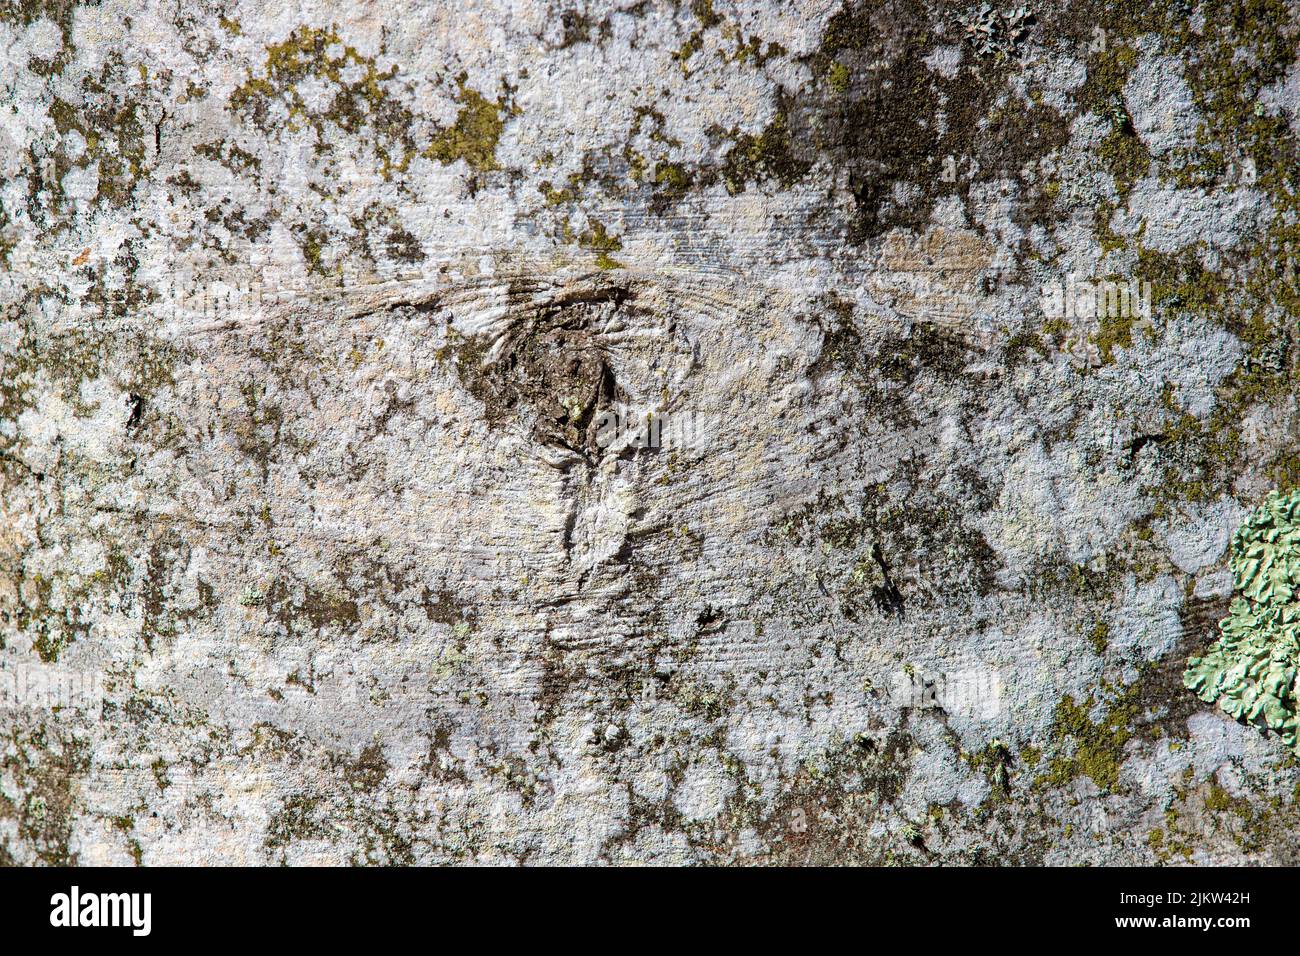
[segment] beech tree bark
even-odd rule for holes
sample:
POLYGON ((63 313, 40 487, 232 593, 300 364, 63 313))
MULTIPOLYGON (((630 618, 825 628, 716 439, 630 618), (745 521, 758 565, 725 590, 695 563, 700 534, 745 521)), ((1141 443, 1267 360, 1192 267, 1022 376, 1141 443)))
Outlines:
POLYGON ((1277 736, 1231 719, 1182 685, 1187 661, 1215 640, 1234 590, 1227 554, 1231 533, 1269 491, 1300 485, 1297 377, 1300 13, 1294 3, 1069 4, 1023 10, 882 0, 615 2, 213 4, 191 10, 111 0, 97 6, 27 1, 1 14, 0 372, 0 861, 15 863, 1004 863, 1295 862, 1296 762, 1277 736))

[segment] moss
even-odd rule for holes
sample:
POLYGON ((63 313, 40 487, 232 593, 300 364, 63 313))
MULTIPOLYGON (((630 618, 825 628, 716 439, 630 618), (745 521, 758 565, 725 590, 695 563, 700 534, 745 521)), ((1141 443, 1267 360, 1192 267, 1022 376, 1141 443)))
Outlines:
POLYGON ((883 862, 884 847, 870 835, 873 824, 885 816, 884 810, 898 800, 908 773, 916 742, 904 728, 879 737, 862 733, 806 761, 784 786, 776 807, 757 821, 755 826, 772 850, 773 862, 826 863, 883 862))
POLYGON ((1131 120, 1126 118, 1120 128, 1111 130, 1098 146, 1097 152, 1113 179, 1120 198, 1126 201, 1135 183, 1147 174, 1151 166, 1151 156, 1146 146, 1132 129, 1131 120))
POLYGON ((684 193, 691 184, 691 177, 683 165, 671 163, 659 163, 655 169, 654 182, 658 185, 665 186, 674 193, 684 193))
POLYGON ((1126 201, 1135 183, 1147 174, 1151 166, 1151 154, 1136 132, 1124 100, 1123 92, 1129 76, 1137 63, 1137 52, 1126 43, 1115 42, 1093 53, 1088 60, 1086 80, 1076 95, 1081 107, 1101 116, 1109 127, 1097 149, 1097 154, 1113 179, 1121 201, 1126 201))
MULTIPOLYGON (((802 59, 816 79, 815 88, 780 106, 789 130, 793 163, 818 160, 837 172, 852 192, 857 218, 850 238, 859 242, 874 239, 896 227, 924 229, 936 201, 955 195, 972 209, 981 186, 1011 180, 1030 194, 1040 194, 1044 178, 1037 162, 1068 142, 1069 119, 1041 101, 1022 104, 1008 82, 1015 68, 1014 57, 1001 57, 944 77, 926 63, 951 25, 938 30, 937 13, 923 6, 891 6, 886 16, 873 3, 846 3, 829 19, 819 49, 802 59)), ((1018 203, 1013 214, 1027 222, 1039 213, 1033 203, 1018 203)))
POLYGON ((719 721, 734 707, 734 687, 725 685, 716 686, 699 679, 677 677, 670 683, 670 692, 673 700, 685 713, 706 721, 719 721))
POLYGON ((1218 784, 1217 780, 1212 780, 1209 785, 1209 791, 1204 800, 1206 808, 1216 812, 1222 812, 1231 808, 1235 804, 1230 795, 1218 784))
POLYGON ((264 603, 270 616, 284 627, 288 634, 300 634, 307 630, 317 633, 331 626, 344 632, 355 630, 361 619, 361 605, 340 586, 334 589, 321 589, 300 580, 277 578, 267 590, 264 599, 259 598, 259 603, 264 603))
POLYGON ((472 169, 480 173, 499 169, 495 154, 498 141, 504 127, 502 116, 504 105, 503 101, 491 102, 476 91, 466 86, 466 74, 458 78, 459 98, 463 105, 454 124, 436 135, 424 155, 446 165, 462 159, 472 169))
POLYGON ((280 93, 288 93, 293 100, 295 110, 301 112, 304 108, 301 98, 291 87, 307 77, 317 76, 341 83, 342 68, 350 62, 363 62, 354 49, 346 46, 340 54, 331 54, 329 49, 343 46, 336 29, 320 29, 304 26, 296 29, 283 42, 267 46, 264 67, 265 77, 251 77, 233 91, 230 98, 231 108, 240 109, 259 99, 280 93))
MULTIPOLYGON (((1138 56, 1136 50, 1122 39, 1123 33, 1120 40, 1107 43, 1104 48, 1092 52, 1087 62, 1085 81, 1076 94, 1076 98, 1084 108, 1113 120, 1117 118, 1115 110, 1123 110, 1123 96, 1124 88, 1132 71, 1137 65, 1138 56)), ((1115 125, 1123 125, 1125 120, 1116 120, 1115 125)), ((1112 27, 1111 36, 1116 36, 1112 27)))
POLYGON ((699 34, 694 34, 686 39, 677 51, 672 55, 672 59, 677 62, 682 72, 683 76, 689 76, 689 69, 688 62, 697 50, 700 39, 699 34))
MULTIPOLYGON (((1181 152, 1166 178, 1177 185, 1232 190, 1244 184, 1229 178, 1230 170, 1248 165, 1254 172, 1252 188, 1265 194, 1272 203, 1273 217, 1258 238, 1236 254, 1236 261, 1249 264, 1233 283, 1219 283, 1217 306, 1223 322, 1247 344, 1248 356, 1230 384, 1217 420, 1207 430, 1213 434, 1235 426, 1242 412, 1254 401, 1274 401, 1294 392, 1295 354, 1287 332, 1300 316, 1300 292, 1290 272, 1297 247, 1297 215, 1300 211, 1300 194, 1294 171, 1300 167, 1300 145, 1285 120, 1258 108, 1258 91, 1282 78, 1297 61, 1297 48, 1285 29, 1287 5, 1283 0, 1235 0, 1202 8, 1207 26, 1195 35, 1184 28, 1167 31, 1171 51, 1188 62, 1187 78, 1201 121, 1194 146, 1181 152), (1260 374, 1275 351, 1277 365, 1271 374, 1260 374)), ((1173 303, 1210 312, 1216 307, 1212 296, 1178 288, 1173 303)), ((1225 450, 1235 454, 1230 443, 1223 443, 1225 450)))
POLYGON ((345 782, 354 789, 368 793, 374 792, 384 781, 390 769, 380 744, 374 743, 363 748, 354 761, 334 755, 331 762, 333 767, 340 771, 345 782))
POLYGON ((197 154, 221 164, 237 175, 255 175, 261 172, 261 161, 257 156, 226 140, 218 142, 201 144, 194 149, 197 154))
POLYGON ((1098 621, 1089 634, 1089 640, 1095 652, 1099 656, 1103 656, 1108 648, 1109 642, 1109 625, 1103 621, 1098 621))
POLYGON ((721 173, 723 181, 728 191, 733 194, 743 191, 750 182, 760 183, 774 178, 782 187, 788 188, 804 176, 811 167, 811 162, 795 156, 787 114, 779 110, 777 115, 759 135, 732 135, 735 143, 725 155, 721 173))
MULTIPOLYGON (((1264 854, 1262 862, 1294 862, 1288 837, 1296 825, 1297 805, 1293 800, 1289 805, 1276 797, 1269 802, 1230 794, 1213 776, 1198 786, 1193 784, 1193 771, 1189 767, 1181 783, 1175 785, 1173 796, 1165 810, 1161 838, 1151 844, 1153 852, 1161 862, 1194 859, 1196 851, 1201 848, 1220 850, 1225 845, 1234 845, 1245 854, 1264 854)), ((1247 779, 1247 790, 1259 790, 1262 781, 1247 779)))
POLYGON ((832 63, 828 75, 828 81, 830 85, 836 92, 843 93, 847 92, 850 83, 851 73, 848 67, 837 61, 832 63))
POLYGON ((1064 787, 1077 777, 1087 776, 1105 793, 1119 790, 1120 771, 1129 747, 1144 742, 1180 740, 1188 738, 1187 720, 1199 710, 1194 699, 1180 692, 1187 651, 1200 639, 1198 619, 1193 609, 1186 618, 1173 651, 1156 661, 1140 664, 1136 681, 1120 686, 1105 680, 1082 701, 1068 694, 1058 702, 1049 736, 1046 767, 1034 786, 1064 787))
POLYGON ((694 0, 690 6, 692 13, 700 23, 700 28, 691 32, 672 57, 682 71, 683 76, 689 76, 688 62, 702 46, 704 32, 722 22, 720 17, 713 11, 712 0, 694 0))
POLYGON ((744 64, 751 63, 757 67, 761 67, 768 61, 774 58, 787 56, 789 52, 781 43, 774 41, 764 42, 759 36, 752 36, 747 40, 738 34, 736 47, 730 52, 723 52, 723 60, 737 64, 744 64))
POLYGON ((1115 360, 1115 349, 1120 348, 1132 348, 1134 344, 1132 334, 1134 326, 1141 320, 1136 314, 1124 315, 1107 313, 1099 317, 1099 330, 1090 338, 1097 347, 1102 364, 1112 364, 1115 360))
POLYGON ((777 606, 804 614, 816 609, 817 619, 835 623, 907 616, 911 593, 925 589, 932 582, 942 582, 950 600, 975 600, 994 591, 998 561, 989 544, 961 507, 940 494, 930 498, 912 495, 905 501, 892 501, 883 486, 870 487, 856 503, 823 496, 777 519, 767 533, 771 546, 798 547, 818 556, 825 568, 819 573, 817 593, 830 601, 815 598, 811 604, 800 599, 800 591, 778 581, 771 586, 777 606))
POLYGON ((538 188, 544 197, 548 206, 557 206, 571 203, 577 199, 577 183, 580 177, 576 174, 570 178, 568 185, 558 189, 548 181, 539 182, 538 188))
POLYGON ((1133 695, 1122 695, 1108 706, 1099 720, 1094 722, 1090 715, 1094 705, 1092 697, 1079 704, 1072 695, 1066 695, 1058 704, 1051 732, 1053 740, 1062 746, 1063 752, 1052 760, 1043 779, 1055 786, 1064 786, 1077 776, 1086 775, 1104 792, 1114 791, 1118 785, 1120 769, 1125 758, 1124 748, 1133 735, 1132 725, 1139 713, 1133 695))
POLYGON ((148 173, 148 157, 152 137, 146 137, 141 117, 142 103, 132 95, 133 84, 121 76, 127 68, 120 52, 108 55, 97 76, 85 78, 81 106, 56 95, 52 100, 47 112, 59 134, 78 133, 85 144, 85 150, 75 158, 65 152, 63 141, 56 141, 54 150, 46 156, 53 163, 52 177, 43 183, 43 193, 49 205, 44 219, 56 219, 66 211, 61 181, 72 168, 96 167, 98 175, 97 203, 120 207, 130 203, 137 183, 148 173))
MULTIPOLYGON (((1031 330, 1025 330, 1015 334, 1006 340, 1003 351, 1008 368, 1014 368, 1026 361, 1031 361, 1030 352, 1036 353, 1040 359, 1047 359, 1051 353, 1048 343, 1044 340, 1044 336, 1031 330)), ((1044 332, 1048 330, 1045 325, 1044 332)))
MULTIPOLYGON (((178 350, 143 335, 96 332, 93 325, 51 337, 27 317, 18 319, 19 335, 16 352, 5 359, 5 381, 0 384, 0 416, 15 418, 36 403, 45 388, 50 388, 82 416, 99 412, 98 405, 86 405, 80 390, 85 380, 109 376, 143 408, 148 397, 169 385, 178 350)), ((39 657, 50 664, 60 659, 69 645, 88 635, 91 621, 101 612, 133 613, 136 606, 129 552, 121 542, 121 529, 108 525, 91 530, 88 537, 103 547, 104 565, 85 574, 62 569, 51 575, 33 570, 20 550, 4 568, 14 584, 0 599, 0 611, 7 629, 25 633, 39 657)), ((57 478, 65 488, 79 481, 99 483, 114 476, 125 477, 126 461, 116 464, 86 461, 71 453, 64 453, 57 478)), ((0 438, 0 474, 13 480, 45 482, 50 476, 29 471, 21 464, 20 437, 0 438)), ((37 522, 37 537, 43 536, 43 520, 37 522)), ((87 305, 95 305, 93 289, 87 305)), ((136 429, 149 427, 136 420, 136 429)))
POLYGON ((629 177, 635 182, 640 182, 644 180, 649 167, 649 163, 644 155, 630 146, 625 146, 623 153, 624 159, 627 164, 629 177))
POLYGON ((143 850, 139 840, 133 836, 135 825, 135 817, 128 814, 109 818, 109 824, 113 829, 123 834, 127 839, 128 850, 136 866, 141 866, 143 862, 143 850))
POLYGON ((1275 486, 1292 488, 1300 486, 1300 454, 1290 450, 1283 450, 1271 459, 1266 468, 1266 475, 1275 486))
POLYGON ((721 18, 714 9, 712 0, 691 0, 690 7, 692 13, 699 21, 702 27, 706 29, 716 26, 722 22, 721 18))
POLYGON ((20 580, 20 590, 13 620, 18 630, 27 632, 40 659, 47 663, 57 662, 65 649, 73 642, 88 635, 90 626, 84 617, 83 594, 76 593, 76 588, 61 587, 56 590, 54 581, 43 574, 33 574, 20 580))
POLYGON ((990 799, 995 801, 1009 799, 1011 788, 1011 777, 1016 761, 1016 757, 1004 742, 996 738, 974 755, 963 752, 962 756, 971 767, 984 773, 989 783, 991 791, 990 799))
POLYGON ((610 270, 623 268, 622 264, 609 254, 622 249, 622 244, 620 239, 609 234, 603 223, 593 219, 590 223, 589 228, 576 238, 580 246, 597 251, 596 263, 600 269, 610 270))
POLYGON ((300 248, 309 271, 318 275, 327 276, 331 273, 323 264, 323 251, 327 238, 323 231, 314 229, 300 228, 295 230, 299 238, 300 248))
POLYGON ((164 791, 169 787, 171 782, 168 773, 168 766, 162 757, 158 757, 151 763, 151 770, 159 790, 164 791))
POLYGON ((1138 245, 1136 272, 1140 280, 1151 283, 1152 308, 1157 311, 1178 309, 1210 317, 1220 317, 1229 303, 1230 284, 1223 275, 1202 265, 1196 247, 1181 250, 1176 253, 1163 253, 1138 245))
MULTIPOLYGON (((1157 502, 1156 515, 1162 515, 1178 503, 1211 501, 1231 492, 1243 468, 1255 464, 1245 458, 1244 418, 1258 405, 1277 405, 1291 400, 1300 372, 1300 356, 1286 333, 1271 343, 1263 333, 1247 328, 1242 333, 1261 344, 1249 345, 1245 359, 1216 389, 1216 404, 1206 420, 1197 419, 1171 404, 1161 435, 1161 479, 1152 489, 1157 502)), ((1300 448, 1296 440, 1284 435, 1272 461, 1258 463, 1260 471, 1274 470, 1275 475, 1286 471, 1272 468, 1274 462, 1286 463, 1300 448)))
POLYGON ((334 26, 325 29, 303 26, 294 30, 283 42, 268 46, 260 76, 251 75, 230 94, 229 107, 265 125, 272 102, 282 98, 288 103, 288 127, 292 132, 309 125, 324 134, 326 124, 332 124, 349 133, 356 134, 366 129, 373 131, 371 142, 384 179, 406 169, 415 151, 412 134, 417 118, 388 91, 387 85, 396 80, 397 67, 380 72, 373 58, 361 55, 354 47, 345 43, 334 26), (337 89, 328 107, 317 114, 308 108, 298 88, 301 81, 309 77, 327 80, 337 89), (345 70, 356 78, 345 81, 345 70))
POLYGON ((330 827, 320 816, 321 798, 311 795, 300 793, 292 795, 285 800, 280 809, 273 814, 267 826, 264 847, 269 850, 282 849, 299 840, 328 839, 333 835, 330 827))
POLYGON ((47 61, 32 57, 27 65, 31 72, 48 79, 59 76, 76 55, 76 48, 73 43, 73 21, 79 5, 75 0, 11 0, 0 11, 0 21, 11 23, 24 27, 41 20, 50 20, 58 26, 62 35, 62 47, 52 60, 47 61))
MULTIPOLYGON (((1237 367, 1216 389, 1216 404, 1204 421, 1183 413, 1168 394, 1163 402, 1168 410, 1160 444, 1160 481, 1151 488, 1160 514, 1181 502, 1213 500, 1232 491, 1244 467, 1253 465, 1245 456, 1247 445, 1242 433, 1244 420, 1258 405, 1283 406, 1293 398, 1300 375, 1300 355, 1285 310, 1295 306, 1286 296, 1284 274, 1273 262, 1274 241, 1266 238, 1263 245, 1246 253, 1258 266, 1246 271, 1244 281, 1200 265, 1198 246, 1168 255, 1138 247, 1138 275, 1152 283, 1153 308, 1158 312, 1191 311, 1226 326, 1242 343, 1246 353, 1237 367)), ((1280 435, 1271 461, 1252 466, 1280 478, 1288 474, 1284 464, 1300 450, 1300 444, 1286 435, 1280 435)))
POLYGON ((1296 59, 1296 46, 1281 26, 1289 17, 1286 0, 1233 0, 1206 10, 1208 25, 1201 35, 1179 37, 1190 49, 1188 80, 1195 104, 1205 120, 1188 159, 1192 167, 1225 169, 1229 159, 1248 158, 1257 172, 1258 186, 1273 195, 1283 209, 1282 193, 1289 194, 1291 203, 1295 202, 1294 190, 1288 183, 1296 162, 1296 142, 1282 118, 1263 114, 1256 109, 1258 91, 1281 76, 1296 59), (1240 56, 1241 48, 1250 48, 1251 57, 1240 56))

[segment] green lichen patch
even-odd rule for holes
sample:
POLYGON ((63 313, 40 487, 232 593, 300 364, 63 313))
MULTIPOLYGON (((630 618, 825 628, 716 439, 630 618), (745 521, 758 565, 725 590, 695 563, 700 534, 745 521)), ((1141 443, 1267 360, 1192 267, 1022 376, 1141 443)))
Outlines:
POLYGON ((1234 535, 1230 562, 1240 599, 1233 600, 1228 617, 1220 623, 1221 637, 1204 655, 1190 658, 1183 683, 1207 702, 1216 703, 1233 718, 1259 724, 1277 733, 1287 745, 1299 752, 1296 679, 1300 656, 1300 602, 1295 600, 1300 580, 1300 489, 1284 496, 1275 490, 1234 535))
POLYGON ((1233 544, 1233 566, 1236 587, 1248 601, 1269 605, 1284 605, 1293 601, 1300 582, 1300 490, 1285 497, 1275 491, 1247 520, 1236 533, 1233 544))

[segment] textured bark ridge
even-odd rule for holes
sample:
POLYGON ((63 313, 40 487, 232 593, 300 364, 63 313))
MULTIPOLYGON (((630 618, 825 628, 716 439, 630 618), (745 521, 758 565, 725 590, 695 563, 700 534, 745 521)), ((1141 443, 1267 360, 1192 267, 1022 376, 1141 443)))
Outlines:
POLYGON ((229 2, 178 14, 138 1, 20 3, 1 13, 0 153, 0 863, 1003 863, 1296 862, 1297 758, 1276 730, 1294 712, 1285 653, 1272 662, 1273 722, 1245 719, 1254 691, 1211 654, 1234 595, 1233 534, 1259 506, 1299 487, 1300 9, 1285 0, 1007 6, 841 0, 656 3, 316 3, 300 10, 229 2), (1243 717, 1196 694, 1230 684, 1243 717))

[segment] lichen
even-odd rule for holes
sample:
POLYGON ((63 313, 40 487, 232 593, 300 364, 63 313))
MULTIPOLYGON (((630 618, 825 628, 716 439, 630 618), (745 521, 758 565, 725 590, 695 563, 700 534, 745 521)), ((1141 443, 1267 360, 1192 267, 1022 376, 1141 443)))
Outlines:
POLYGON ((1300 581, 1300 489, 1284 495, 1275 490, 1238 530, 1232 541, 1230 563, 1239 597, 1232 603, 1229 616, 1220 623, 1221 637, 1204 655, 1190 658, 1184 684, 1206 702, 1215 703, 1233 718, 1257 723, 1277 733, 1288 746, 1299 752, 1296 679, 1300 656, 1300 601, 1295 600, 1300 581))

